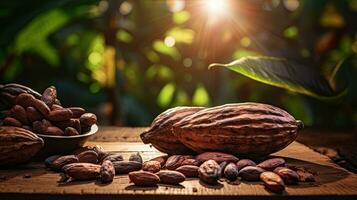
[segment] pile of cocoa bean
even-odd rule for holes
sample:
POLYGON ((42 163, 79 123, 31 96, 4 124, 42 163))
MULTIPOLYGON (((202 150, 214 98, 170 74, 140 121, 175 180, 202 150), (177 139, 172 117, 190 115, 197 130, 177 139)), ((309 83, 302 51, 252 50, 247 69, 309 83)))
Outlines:
POLYGON ((96 124, 97 118, 95 114, 86 112, 86 110, 80 107, 71 107, 67 108, 63 107, 57 97, 57 91, 54 86, 48 87, 41 95, 30 88, 17 84, 8 84, 4 85, 1 85, 0 92, 0 96, 3 97, 2 101, 4 101, 9 108, 9 110, 3 111, 4 117, 1 121, 0 125, 19 127, 32 131, 35 133, 40 134, 62 136, 70 136, 82 134, 88 132, 93 124, 96 124))
POLYGON ((274 158, 268 159, 257 164, 253 160, 247 159, 239 159, 235 156, 229 154, 217 152, 208 152, 202 153, 196 156, 188 155, 166 155, 157 157, 144 162, 139 153, 132 154, 128 160, 124 160, 122 155, 118 153, 108 153, 98 146, 93 147, 84 147, 76 151, 71 155, 61 156, 57 155, 47 158, 45 162, 46 166, 55 171, 61 171, 71 180, 93 180, 98 179, 104 183, 111 182, 116 174, 128 174, 130 181, 136 185, 150 187, 155 186, 159 183, 177 185, 189 178, 197 178, 206 184, 215 185, 222 181, 235 182, 240 180, 247 181, 262 181, 267 189, 272 192, 279 193, 284 191, 286 185, 294 185, 300 182, 315 182, 315 173, 301 167, 288 166, 283 158, 274 158))

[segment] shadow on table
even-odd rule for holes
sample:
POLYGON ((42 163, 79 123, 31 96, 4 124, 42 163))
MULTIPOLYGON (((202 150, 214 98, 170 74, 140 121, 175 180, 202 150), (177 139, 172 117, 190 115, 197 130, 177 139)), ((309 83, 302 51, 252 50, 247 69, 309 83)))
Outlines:
POLYGON ((127 186, 124 188, 125 190, 138 191, 140 190, 143 191, 155 190, 158 189, 158 186, 148 187, 141 186, 137 186, 132 184, 132 185, 127 186))

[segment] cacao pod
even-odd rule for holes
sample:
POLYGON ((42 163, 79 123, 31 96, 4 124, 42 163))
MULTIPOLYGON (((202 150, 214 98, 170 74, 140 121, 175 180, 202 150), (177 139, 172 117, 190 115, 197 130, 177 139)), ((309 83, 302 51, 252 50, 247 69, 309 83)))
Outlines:
POLYGON ((179 141, 172 133, 171 129, 173 124, 179 121, 185 117, 198 111, 204 108, 200 107, 176 107, 167 110, 156 117, 147 131, 143 132, 140 136, 142 140, 146 144, 151 143, 155 148, 162 152, 170 154, 193 154, 192 150, 188 148, 179 141))
POLYGON ((302 128, 302 122, 293 118, 289 113, 279 108, 270 105, 258 103, 236 103, 203 109, 186 117, 173 125, 173 134, 186 146, 197 152, 216 151, 251 157, 259 157, 268 155, 284 148, 296 139, 298 130, 302 128))
POLYGON ((42 139, 32 132, 22 128, 14 127, 10 127, 4 126, 0 128, 0 166, 8 165, 12 165, 25 162, 29 160, 43 147, 44 143, 42 139))

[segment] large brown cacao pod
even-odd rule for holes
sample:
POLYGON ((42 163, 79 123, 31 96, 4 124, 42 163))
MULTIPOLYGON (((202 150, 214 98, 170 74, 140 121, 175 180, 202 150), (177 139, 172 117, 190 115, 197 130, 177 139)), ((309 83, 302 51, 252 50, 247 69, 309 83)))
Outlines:
POLYGON ((284 110, 270 105, 257 103, 238 103, 234 104, 230 104, 204 109, 188 116, 173 125, 173 134, 186 146, 197 152, 216 151, 230 153, 235 155, 253 157, 264 156, 280 150, 284 148, 296 139, 298 130, 302 128, 303 125, 301 121, 297 120, 284 110))
POLYGON ((203 107, 185 107, 177 107, 169 109, 157 116, 152 123, 149 129, 140 135, 142 141, 146 144, 151 143, 154 147, 163 152, 170 154, 183 154, 192 153, 192 150, 188 148, 179 141, 172 133, 172 125, 187 116, 197 112, 203 109, 203 107))
POLYGON ((0 166, 5 166, 17 164, 25 162, 29 160, 43 147, 44 143, 42 139, 32 132, 22 128, 14 127, 4 126, 0 128, 0 166))

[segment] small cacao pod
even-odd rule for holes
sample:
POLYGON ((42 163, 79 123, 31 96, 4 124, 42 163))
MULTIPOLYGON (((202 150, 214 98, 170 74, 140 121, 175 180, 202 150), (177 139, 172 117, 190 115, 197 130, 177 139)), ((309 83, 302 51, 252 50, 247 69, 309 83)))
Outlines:
POLYGON ((202 107, 176 107, 167 110, 156 117, 147 131, 143 132, 140 136, 142 141, 146 144, 150 143, 157 149, 162 152, 170 154, 193 154, 192 150, 188 148, 179 141, 172 133, 171 129, 173 124, 179 121, 185 117, 198 111, 202 109, 202 107))
POLYGON ((238 103, 234 104, 230 104, 204 109, 189 115, 173 125, 172 129, 175 136, 186 146, 197 152, 216 151, 240 155, 247 157, 261 157, 280 150, 284 148, 296 139, 298 130, 302 128, 302 122, 293 118, 289 113, 279 108, 270 105, 257 103, 238 103))
POLYGON ((14 165, 25 162, 29 160, 43 147, 44 143, 42 139, 32 132, 25 129, 16 127, 2 126, 0 129, 0 166, 14 165))

